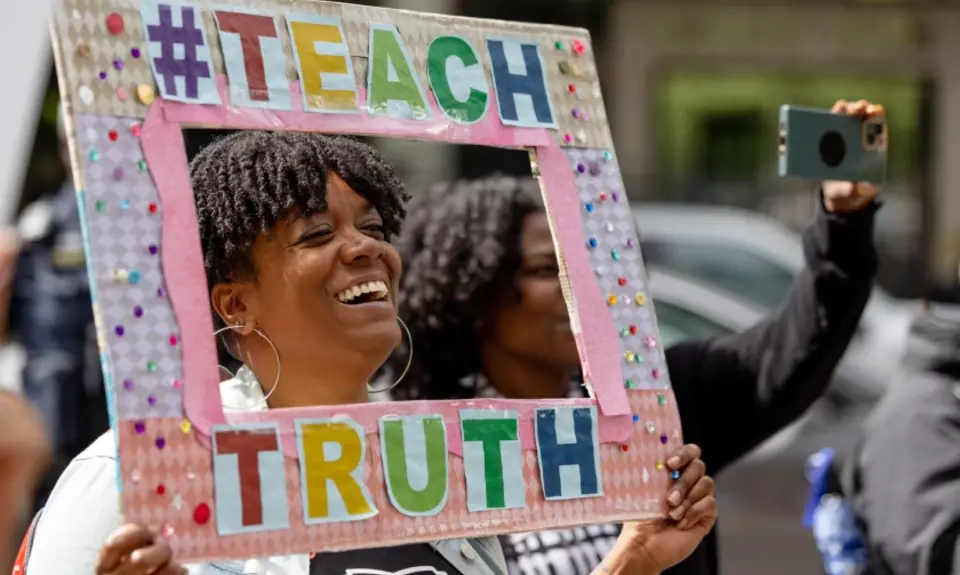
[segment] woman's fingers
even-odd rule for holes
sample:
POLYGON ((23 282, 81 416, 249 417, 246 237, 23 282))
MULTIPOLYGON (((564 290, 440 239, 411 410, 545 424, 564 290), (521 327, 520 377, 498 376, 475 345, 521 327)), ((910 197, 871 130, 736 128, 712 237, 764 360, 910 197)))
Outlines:
POLYGON ((845 100, 838 100, 831 109, 832 113, 837 113, 861 116, 872 118, 879 118, 885 116, 885 110, 883 106, 879 104, 874 104, 866 100, 861 99, 855 102, 849 102, 845 100))
POLYGON ((667 503, 673 507, 679 506, 688 495, 688 491, 697 484, 699 480, 705 476, 706 468, 702 460, 695 459, 685 467, 669 492, 667 498, 667 503))
POLYGON ((680 470, 684 468, 693 461, 700 458, 701 454, 701 450, 697 445, 691 444, 687 444, 682 446, 669 457, 666 462, 666 466, 671 470, 680 470))
POLYGON ((136 550, 150 545, 153 541, 153 535, 147 528, 134 524, 126 524, 114 531, 107 539, 100 551, 97 564, 97 574, 101 575, 111 573, 118 568, 126 557, 136 550))
POLYGON ((716 521, 717 515, 717 504, 715 496, 710 495, 697 501, 691 505, 686 514, 679 522, 677 527, 682 530, 690 529, 698 524, 708 532, 712 529, 716 521))

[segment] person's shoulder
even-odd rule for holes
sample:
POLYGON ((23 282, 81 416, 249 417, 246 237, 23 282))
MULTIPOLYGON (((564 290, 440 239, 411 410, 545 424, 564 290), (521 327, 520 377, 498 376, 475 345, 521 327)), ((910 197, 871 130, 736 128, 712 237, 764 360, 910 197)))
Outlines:
POLYGON ((69 464, 57 482, 37 522, 27 570, 32 575, 59 575, 67 573, 90 573, 94 571, 97 553, 107 536, 122 524, 117 481, 116 444, 111 430, 95 441, 69 464))

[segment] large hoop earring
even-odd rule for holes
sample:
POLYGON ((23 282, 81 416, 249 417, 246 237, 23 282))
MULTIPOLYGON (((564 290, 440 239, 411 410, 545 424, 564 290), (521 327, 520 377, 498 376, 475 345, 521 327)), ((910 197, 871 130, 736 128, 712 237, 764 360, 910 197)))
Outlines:
MULTIPOLYGON (((275 356, 276 362, 276 378, 270 390, 265 394, 263 398, 254 405, 249 407, 239 407, 222 404, 227 408, 236 411, 244 411, 256 409, 267 404, 268 400, 277 389, 280 379, 282 366, 278 349, 272 340, 258 328, 254 327, 253 331, 267 342, 271 348, 275 356)), ((242 329, 246 326, 240 325, 232 325, 216 330, 213 334, 214 338, 225 331, 232 330, 242 329)), ((217 365, 221 370, 230 373, 228 369, 221 365, 217 365)), ((234 373, 232 377, 237 377, 234 373)))
POLYGON ((403 371, 397 379, 393 383, 386 387, 381 389, 372 388, 368 383, 368 393, 373 394, 385 393, 396 387, 406 376, 412 364, 413 352, 414 352, 412 335, 405 323, 398 317, 397 320, 405 333, 409 342, 409 351, 408 360, 403 371))

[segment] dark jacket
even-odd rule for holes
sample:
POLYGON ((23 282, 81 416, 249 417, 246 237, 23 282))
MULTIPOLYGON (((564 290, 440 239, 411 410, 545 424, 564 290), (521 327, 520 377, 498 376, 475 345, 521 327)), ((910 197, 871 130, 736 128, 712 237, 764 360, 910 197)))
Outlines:
MULTIPOLYGON (((745 332, 707 340, 681 343, 666 350, 666 359, 682 422, 685 442, 699 444, 709 474, 716 477, 722 470, 798 418, 822 395, 851 339, 871 293, 878 262, 873 240, 875 204, 860 212, 836 216, 819 209, 814 223, 804 233, 803 244, 807 267, 797 276, 785 303, 767 319, 745 332)), ((717 542, 714 530, 687 561, 665 572, 669 575, 718 573, 717 542)))
POLYGON ((841 480, 844 495, 860 521, 866 538, 870 556, 869 575, 949 575, 960 573, 960 437, 960 323, 928 316, 919 318, 913 326, 904 371, 867 420, 861 439, 842 472, 841 480))

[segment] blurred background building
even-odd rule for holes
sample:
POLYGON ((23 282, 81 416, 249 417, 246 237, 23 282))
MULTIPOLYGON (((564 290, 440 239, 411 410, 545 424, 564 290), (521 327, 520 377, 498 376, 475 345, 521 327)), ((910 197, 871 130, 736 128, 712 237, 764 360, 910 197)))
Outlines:
MULTIPOLYGON (((590 31, 624 181, 637 214, 664 338, 702 337, 743 329, 777 305, 802 262, 797 234, 813 213, 817 199, 809 183, 776 178, 777 110, 781 104, 829 107, 836 99, 866 99, 886 105, 891 135, 888 178, 877 234, 883 260, 879 289, 829 396, 816 411, 753 458, 721 476, 721 559, 726 573, 749 575, 776 570, 783 575, 821 573, 813 543, 799 525, 804 495, 802 458, 821 445, 843 445, 892 377, 918 297, 960 302, 957 273, 960 256, 960 73, 960 2, 949 0, 662 0, 386 0, 361 3, 468 16, 580 26, 590 31)), ((445 178, 479 176, 495 171, 529 174, 527 156, 516 152, 384 140, 377 143, 389 154, 412 191, 445 178)), ((18 202, 20 208, 55 191, 67 175, 57 156, 55 79, 51 70, 28 171, 18 202)))

